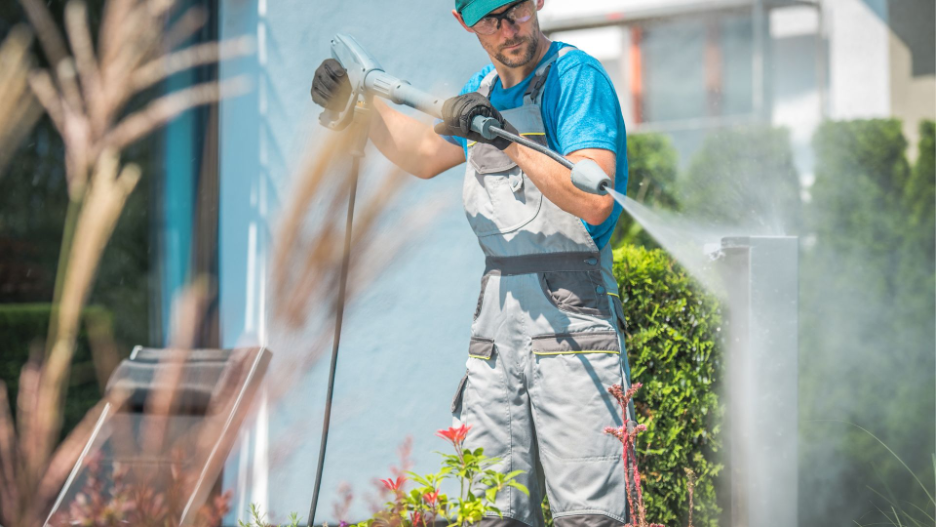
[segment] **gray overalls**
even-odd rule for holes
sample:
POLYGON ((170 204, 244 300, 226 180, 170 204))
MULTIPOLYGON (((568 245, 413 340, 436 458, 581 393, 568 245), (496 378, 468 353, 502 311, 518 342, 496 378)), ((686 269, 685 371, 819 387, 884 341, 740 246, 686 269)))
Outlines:
MULTIPOLYGON (((545 196, 511 159, 490 144, 469 143, 463 197, 467 217, 487 258, 472 329, 467 370, 451 405, 456 425, 470 424, 466 448, 484 447, 485 455, 501 458, 497 471, 525 470, 517 480, 529 488, 530 497, 510 487, 499 493, 496 504, 505 519, 486 519, 485 524, 520 522, 534 526, 543 526, 540 504, 546 492, 557 525, 606 526, 623 524, 627 518, 621 443, 602 429, 622 424, 619 408, 606 389, 615 384, 627 385, 623 339, 624 317, 612 271, 612 253, 607 244, 600 252, 579 218, 560 209, 545 196)), ((537 69, 521 107, 501 112, 525 137, 547 144, 539 103, 541 90, 553 60, 571 48, 567 47, 537 69)), ((497 75, 494 70, 482 80, 478 93, 488 96, 497 75)))

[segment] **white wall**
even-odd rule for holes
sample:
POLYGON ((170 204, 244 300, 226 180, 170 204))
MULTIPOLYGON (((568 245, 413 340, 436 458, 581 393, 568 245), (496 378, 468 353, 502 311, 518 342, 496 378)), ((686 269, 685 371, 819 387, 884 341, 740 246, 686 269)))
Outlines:
POLYGON ((826 31, 829 41, 829 117, 834 120, 842 120, 887 117, 891 115, 889 77, 889 30, 887 26, 886 0, 836 0, 825 2, 826 31))
MULTIPOLYGON (((289 175, 308 150, 309 142, 326 134, 316 122, 320 109, 311 102, 309 90, 315 68, 329 55, 328 39, 339 31, 353 35, 392 73, 442 95, 454 95, 471 74, 487 62, 480 45, 450 16, 451 3, 428 0, 399 3, 374 0, 321 1, 317 0, 228 0, 222 3, 221 38, 253 34, 258 40, 257 56, 222 65, 222 78, 247 73, 256 83, 251 95, 221 103, 221 317, 223 345, 260 344, 270 346, 276 360, 305 353, 303 342, 279 333, 270 316, 267 263, 278 214, 295 186, 289 175)), ((444 442, 434 437, 434 430, 450 426, 449 404, 464 369, 471 322, 483 266, 483 256, 463 214, 460 198, 463 168, 457 168, 428 182, 414 179, 393 213, 398 217, 430 200, 442 204, 442 211, 399 260, 387 265, 385 273, 348 307, 341 344, 328 453, 317 522, 337 523, 330 515, 339 482, 350 481, 357 497, 351 520, 361 520, 370 513, 362 496, 373 491, 371 479, 389 477, 388 465, 396 462, 396 449, 407 435, 413 435, 416 470, 426 472, 439 467, 433 450, 446 448, 444 442)), ((290 511, 306 518, 312 493, 327 379, 328 358, 319 361, 283 404, 270 403, 266 417, 244 432, 226 467, 224 488, 237 488, 234 511, 226 520, 246 519, 245 507, 254 501, 281 523, 290 511)), ((387 165, 373 148, 367 154, 361 192, 387 165)))
POLYGON ((584 2, 577 0, 547 0, 540 19, 542 23, 547 24, 553 21, 583 17, 599 16, 611 13, 622 14, 625 18, 636 16, 653 16, 669 14, 676 12, 704 10, 716 4, 721 5, 743 5, 750 4, 752 0, 591 0, 584 2))

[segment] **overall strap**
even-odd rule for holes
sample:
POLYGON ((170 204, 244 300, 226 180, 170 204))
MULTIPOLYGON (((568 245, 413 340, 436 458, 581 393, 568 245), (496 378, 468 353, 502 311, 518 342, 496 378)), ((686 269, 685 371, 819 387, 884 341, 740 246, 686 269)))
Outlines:
POLYGON ((484 96, 489 98, 493 85, 497 78, 497 73, 496 69, 492 69, 482 80, 477 92, 484 96))
POLYGON ((578 49, 573 46, 565 46, 549 59, 539 66, 524 95, 524 104, 532 104, 537 103, 543 87, 548 76, 550 70, 554 62, 569 52, 578 49))

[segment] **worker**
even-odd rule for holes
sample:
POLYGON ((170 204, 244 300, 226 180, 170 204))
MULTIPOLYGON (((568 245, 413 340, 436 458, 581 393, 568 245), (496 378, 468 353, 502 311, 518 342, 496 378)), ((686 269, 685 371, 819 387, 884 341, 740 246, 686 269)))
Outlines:
MULTIPOLYGON (((417 177, 429 179, 467 161, 463 190, 464 209, 487 259, 467 352, 467 370, 451 403, 455 424, 470 426, 465 446, 469 448, 483 447, 485 455, 502 459, 495 468, 502 472, 524 470, 517 480, 528 488, 530 496, 510 487, 499 493, 495 503, 502 515, 485 517, 481 526, 543 526, 541 502, 546 493, 556 526, 619 526, 628 521, 621 444, 602 430, 608 425, 622 425, 622 416, 606 388, 630 383, 623 337, 625 319, 612 269, 612 254, 609 241, 622 208, 608 195, 591 194, 574 187, 567 169, 539 152, 501 138, 489 140, 470 130, 472 119, 478 115, 496 118, 502 127, 560 152, 573 162, 589 158, 600 166, 623 195, 627 182, 626 133, 618 98, 607 73, 596 59, 568 44, 549 40, 540 28, 537 15, 546 0, 455 0, 454 17, 465 30, 474 34, 493 62, 474 75, 457 96, 444 101, 442 120, 430 127, 376 99, 368 137, 389 160, 417 177)), ((343 110, 352 92, 345 69, 331 58, 317 68, 312 87, 313 100, 329 110, 343 110)))

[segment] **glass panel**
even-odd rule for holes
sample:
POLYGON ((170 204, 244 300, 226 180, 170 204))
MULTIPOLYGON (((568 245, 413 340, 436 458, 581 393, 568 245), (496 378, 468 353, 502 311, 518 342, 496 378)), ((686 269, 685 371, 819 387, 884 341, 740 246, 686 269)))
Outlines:
POLYGON ((703 20, 687 20, 652 24, 645 27, 641 44, 644 79, 644 121, 656 121, 706 117, 705 59, 706 27, 703 20))
POLYGON ((752 26, 750 17, 743 15, 735 15, 726 17, 720 20, 720 49, 722 57, 722 82, 721 105, 723 115, 734 115, 752 112, 752 26))

